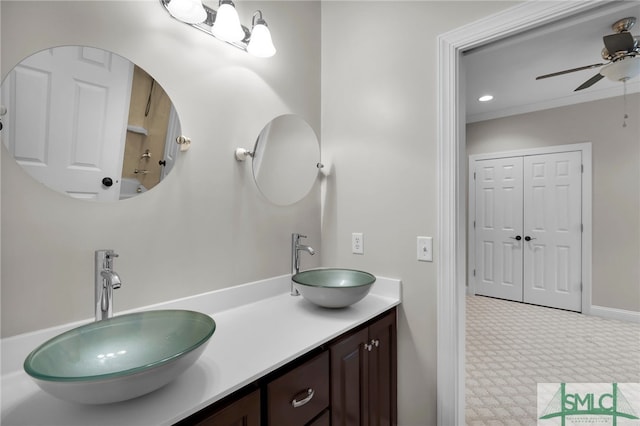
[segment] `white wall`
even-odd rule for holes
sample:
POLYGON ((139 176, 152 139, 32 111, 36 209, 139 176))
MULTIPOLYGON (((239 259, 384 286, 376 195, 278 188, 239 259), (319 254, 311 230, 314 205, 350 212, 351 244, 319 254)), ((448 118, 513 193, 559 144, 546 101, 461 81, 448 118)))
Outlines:
POLYGON ((640 114, 640 93, 627 96, 627 127, 623 127, 624 98, 618 97, 476 123, 467 125, 467 151, 468 155, 583 142, 591 142, 593 151, 593 249, 592 274, 592 305, 640 312, 640 127, 638 121, 640 114))
MULTIPOLYGON (((322 125, 324 162, 333 162, 334 172, 327 182, 322 228, 323 264, 365 269, 379 275, 401 278, 403 283, 403 301, 399 313, 398 381, 399 424, 406 426, 435 425, 436 418, 436 263, 416 262, 416 235, 437 235, 436 156, 436 81, 437 35, 513 5, 506 2, 376 2, 322 2, 322 125), (364 255, 351 255, 351 232, 364 232, 364 255)), ((433 260, 439 260, 437 250, 433 260)))
MULTIPOLYGON (((250 162, 237 163, 233 155, 236 147, 252 148, 258 134, 267 122, 282 113, 298 113, 320 134, 320 3, 316 2, 237 2, 242 22, 249 26, 253 9, 262 8, 278 49, 277 55, 269 59, 257 59, 172 19, 157 1, 1 2, 1 74, 3 78, 23 58, 42 49, 58 45, 79 44, 109 49, 139 64, 161 84, 176 105, 184 133, 193 140, 191 150, 181 155, 172 173, 159 187, 141 196, 113 204, 78 201, 50 191, 24 173, 1 145, 1 320, 3 337, 93 316, 93 251, 111 247, 121 254, 114 265, 124 284, 115 294, 115 311, 124 310, 290 272, 290 234, 297 231, 309 236, 308 242, 322 252, 320 245, 320 187, 318 183, 305 200, 289 207, 275 207, 261 196, 252 179, 250 162)), ((304 267, 318 266, 321 256, 303 258, 304 267)))

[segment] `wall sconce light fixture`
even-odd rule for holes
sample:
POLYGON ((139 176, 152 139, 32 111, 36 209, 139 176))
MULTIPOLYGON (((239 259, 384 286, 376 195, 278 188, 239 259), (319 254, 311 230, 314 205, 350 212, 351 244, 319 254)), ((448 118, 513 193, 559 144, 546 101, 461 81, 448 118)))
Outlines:
POLYGON ((178 20, 204 32, 216 38, 258 57, 272 57, 276 52, 268 27, 259 10, 253 14, 251 31, 241 24, 233 2, 229 0, 219 0, 219 7, 216 11, 202 4, 201 0, 159 0, 171 16, 178 20))

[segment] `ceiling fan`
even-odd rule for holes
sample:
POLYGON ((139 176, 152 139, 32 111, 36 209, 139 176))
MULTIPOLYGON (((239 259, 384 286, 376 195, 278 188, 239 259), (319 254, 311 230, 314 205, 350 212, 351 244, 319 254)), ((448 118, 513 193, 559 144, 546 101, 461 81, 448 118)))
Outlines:
POLYGON ((625 81, 640 74, 640 38, 632 35, 629 31, 636 23, 636 17, 629 17, 618 20, 611 26, 615 34, 606 35, 603 37, 604 47, 601 53, 602 58, 609 62, 594 64, 538 76, 536 80, 544 79, 578 71, 600 67, 602 67, 599 72, 574 90, 577 91, 585 89, 593 85, 605 77, 615 81, 625 81))

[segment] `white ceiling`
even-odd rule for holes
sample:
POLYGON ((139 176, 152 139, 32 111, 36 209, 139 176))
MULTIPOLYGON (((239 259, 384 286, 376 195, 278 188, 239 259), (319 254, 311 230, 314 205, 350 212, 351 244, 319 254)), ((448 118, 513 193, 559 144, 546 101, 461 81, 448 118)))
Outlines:
MULTIPOLYGON (((603 46, 602 36, 614 33, 610 25, 622 18, 634 16, 638 21, 630 31, 634 36, 640 36, 640 1, 624 1, 607 4, 589 12, 483 46, 464 53, 463 68, 466 74, 466 104, 467 122, 474 122, 610 97, 623 95, 623 83, 603 79, 589 88, 574 93, 579 85, 598 73, 599 67, 536 81, 536 76, 592 64, 607 62, 600 56, 603 46), (483 103, 476 101, 483 94, 493 94, 494 100, 483 103)), ((627 93, 640 92, 640 76, 627 82, 627 93)))

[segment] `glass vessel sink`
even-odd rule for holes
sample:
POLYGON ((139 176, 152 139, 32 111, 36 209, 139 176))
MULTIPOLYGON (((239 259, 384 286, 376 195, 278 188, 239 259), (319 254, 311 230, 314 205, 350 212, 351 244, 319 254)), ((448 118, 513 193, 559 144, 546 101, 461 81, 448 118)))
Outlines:
POLYGON ((292 278, 295 286, 305 299, 319 306, 330 308, 342 308, 353 304, 359 301, 366 296, 369 292, 376 279, 375 276, 367 272, 349 269, 333 268, 323 268, 319 269, 312 269, 294 274, 292 278))
POLYGON ((102 404, 126 400, 140 396, 164 386, 182 373, 198 359, 215 330, 215 321, 207 315, 198 312, 183 310, 159 310, 141 312, 123 315, 81 326, 61 334, 44 343, 29 354, 24 363, 24 369, 43 390, 58 398, 69 401, 90 404, 102 404))

